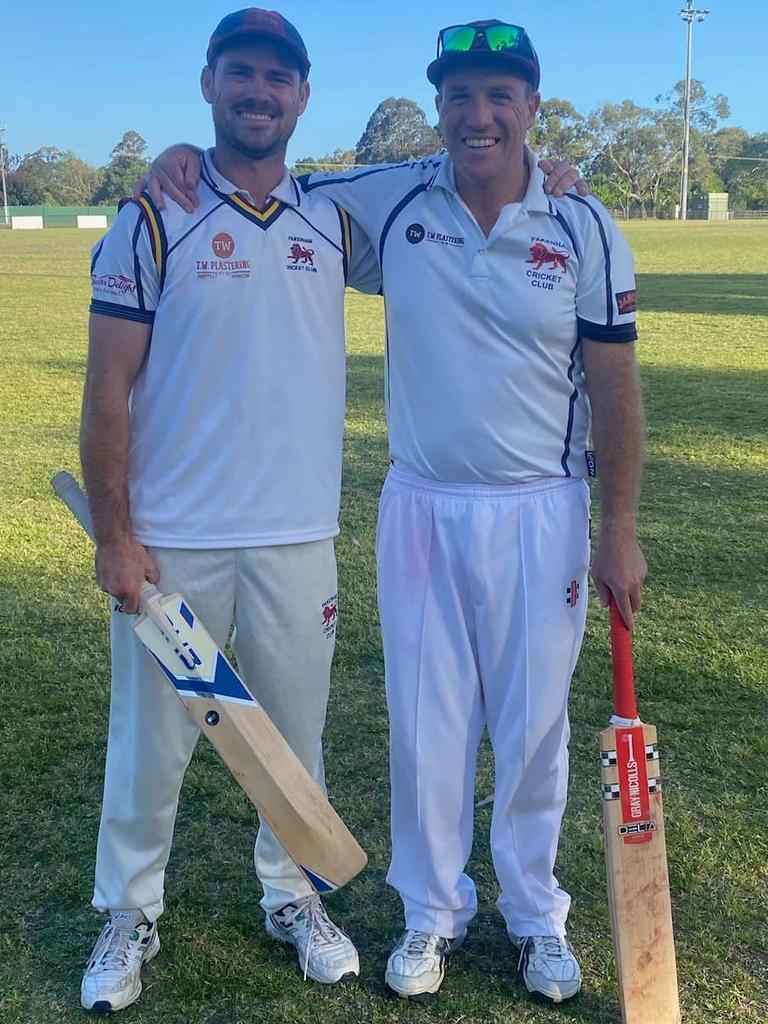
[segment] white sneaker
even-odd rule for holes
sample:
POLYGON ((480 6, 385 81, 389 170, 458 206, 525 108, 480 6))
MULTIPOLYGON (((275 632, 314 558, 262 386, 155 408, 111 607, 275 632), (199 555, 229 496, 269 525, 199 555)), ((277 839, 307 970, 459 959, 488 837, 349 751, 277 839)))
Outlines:
POLYGON ((385 985, 398 996, 415 1001, 423 1000, 438 991, 444 978, 446 962, 449 955, 463 943, 467 933, 456 938, 447 938, 417 930, 407 929, 389 957, 385 974, 385 985))
POLYGON ((140 974, 142 965, 156 956, 160 948, 157 924, 147 922, 141 910, 114 910, 103 928, 93 950, 81 982, 81 1004, 84 1009, 97 1013, 105 1013, 122 1009, 134 1003, 140 996, 142 989, 140 974))
POLYGON ((266 931, 277 941, 291 944, 296 948, 304 977, 325 984, 334 984, 352 979, 359 975, 359 960, 357 951, 351 941, 329 918, 318 896, 312 895, 296 902, 288 904, 275 913, 266 916, 266 931))
POLYGON ((541 936, 519 937, 509 935, 513 942, 519 947, 520 953, 518 967, 526 987, 529 992, 543 997, 555 1003, 559 1003, 576 995, 580 990, 582 981, 580 968, 572 948, 566 939, 555 936, 541 936))

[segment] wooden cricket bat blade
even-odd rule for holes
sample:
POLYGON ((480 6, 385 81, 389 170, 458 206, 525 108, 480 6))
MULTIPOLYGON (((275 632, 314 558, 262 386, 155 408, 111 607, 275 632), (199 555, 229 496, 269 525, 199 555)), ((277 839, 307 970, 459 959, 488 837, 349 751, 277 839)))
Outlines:
POLYGON ((680 1014, 656 727, 639 722, 636 706, 630 632, 611 602, 611 633, 614 687, 614 715, 611 725, 600 733, 600 754, 608 896, 623 1024, 680 1024, 680 1014))
MULTIPOLYGON (((367 858, 324 794, 227 660, 185 599, 179 594, 163 595, 149 583, 142 585, 140 613, 132 627, 198 725, 295 863, 318 893, 336 889, 356 876, 365 866, 367 858)), ((72 475, 61 472, 52 479, 53 488, 92 539, 93 531, 87 499, 72 475)))
POLYGON ((154 618, 141 614, 133 630, 156 660, 183 703, 291 857, 319 893, 339 888, 360 872, 366 864, 366 855, 274 724, 249 691, 181 594, 161 595, 157 605, 167 623, 165 630, 159 628, 154 618), (175 639, 175 644, 168 641, 169 632, 175 639))
POLYGON ((680 1020, 674 941, 664 828, 664 822, 655 728, 647 724, 631 729, 606 728, 600 735, 604 830, 609 903, 623 1024, 679 1024, 680 1020), (619 777, 619 770, 624 771, 630 796, 629 815, 624 814, 619 777), (636 789, 642 785, 647 789, 647 811, 636 789), (620 769, 617 760, 624 756, 624 766, 620 769))

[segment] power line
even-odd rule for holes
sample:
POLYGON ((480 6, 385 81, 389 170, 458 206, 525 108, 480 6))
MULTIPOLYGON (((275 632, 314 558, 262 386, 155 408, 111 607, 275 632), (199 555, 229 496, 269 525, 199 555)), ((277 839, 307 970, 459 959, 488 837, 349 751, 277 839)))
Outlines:
POLYGON ((735 156, 729 156, 722 154, 710 154, 710 159, 716 159, 726 161, 730 161, 730 160, 751 162, 768 163, 768 157, 735 156))

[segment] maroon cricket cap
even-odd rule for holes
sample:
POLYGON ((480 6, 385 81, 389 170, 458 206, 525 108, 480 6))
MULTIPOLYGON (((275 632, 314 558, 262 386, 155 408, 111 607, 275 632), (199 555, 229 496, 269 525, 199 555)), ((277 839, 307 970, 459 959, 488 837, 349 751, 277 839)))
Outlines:
POLYGON ((278 12, 255 8, 246 8, 228 15, 223 18, 214 31, 210 39, 206 58, 209 65, 226 49, 237 44, 242 39, 248 37, 265 38, 279 44, 295 58, 303 77, 307 77, 310 67, 310 63, 304 41, 296 28, 278 12))

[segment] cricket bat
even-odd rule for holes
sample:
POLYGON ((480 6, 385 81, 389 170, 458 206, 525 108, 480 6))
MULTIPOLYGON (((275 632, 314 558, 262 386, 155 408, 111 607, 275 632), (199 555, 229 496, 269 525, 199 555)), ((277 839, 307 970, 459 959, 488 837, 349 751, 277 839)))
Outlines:
MULTIPOLYGON (((355 877, 367 863, 366 855, 259 703, 254 698, 181 594, 162 595, 151 583, 143 583, 134 631, 153 657, 202 732, 206 735, 232 774, 269 825, 281 844, 316 891, 322 893, 334 890, 355 877)), ((60 472, 52 480, 53 488, 91 538, 93 534, 91 516, 86 496, 70 473, 60 472)))
POLYGON ((679 1003, 656 728, 639 721, 636 703, 633 670, 631 635, 613 599, 610 607, 614 702, 614 713, 609 727, 600 733, 600 748, 608 893, 623 1024, 680 1024, 679 1003))

